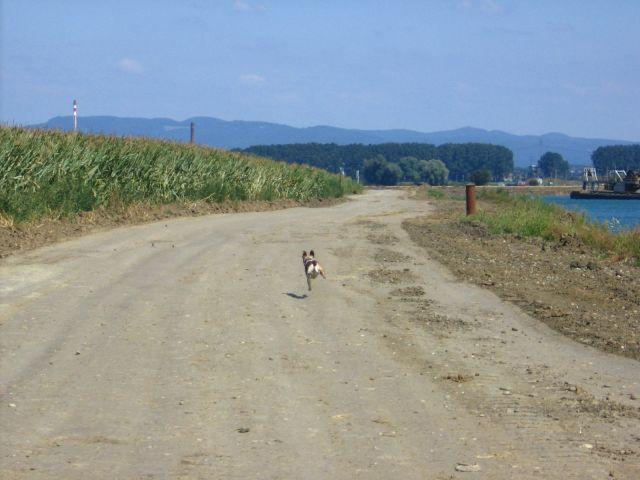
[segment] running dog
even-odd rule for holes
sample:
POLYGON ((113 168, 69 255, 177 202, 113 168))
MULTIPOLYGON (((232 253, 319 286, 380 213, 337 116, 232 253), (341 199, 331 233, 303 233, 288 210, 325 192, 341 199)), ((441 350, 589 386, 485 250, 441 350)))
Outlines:
POLYGON ((316 278, 319 275, 326 279, 324 270, 315 257, 314 251, 311 250, 308 255, 306 251, 303 251, 302 255, 302 259, 303 263, 309 291, 311 291, 311 280, 316 278))

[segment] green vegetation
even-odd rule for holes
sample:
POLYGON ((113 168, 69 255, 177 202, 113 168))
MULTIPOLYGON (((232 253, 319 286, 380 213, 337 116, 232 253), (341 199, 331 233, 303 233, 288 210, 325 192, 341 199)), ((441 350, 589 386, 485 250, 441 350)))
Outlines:
MULTIPOLYGON (((640 267, 640 228, 614 233, 610 231, 607 225, 590 221, 584 214, 568 211, 556 205, 545 202, 536 196, 513 192, 503 188, 483 188, 477 190, 476 196, 479 201, 479 211, 474 217, 461 217, 459 221, 466 222, 472 221, 483 223, 487 228, 488 232, 494 235, 512 235, 523 238, 530 237, 542 238, 549 241, 563 241, 586 245, 605 257, 633 261, 640 267)), ((423 195, 436 200, 465 201, 465 195, 459 188, 430 188, 417 190, 417 196, 423 195)))
POLYGON ((563 218, 564 211, 557 206, 546 203, 539 199, 533 199, 522 196, 518 196, 511 199, 512 201, 503 206, 499 210, 490 212, 482 209, 475 218, 488 226, 491 233, 496 234, 512 234, 526 237, 531 236, 540 237, 550 240, 556 238, 557 234, 568 233, 567 228, 558 228, 559 226, 568 227, 573 231, 579 222, 581 226, 585 221, 583 216, 570 214, 565 218, 563 218))
POLYGON ((242 201, 291 199, 303 201, 315 198, 338 197, 345 193, 359 191, 360 186, 348 179, 308 166, 290 165, 231 152, 182 144, 142 139, 94 136, 6 127, 0 127, 0 215, 18 221, 27 220, 53 214, 67 215, 102 207, 124 206, 139 202, 158 204, 199 200, 215 202, 230 200, 242 201))
POLYGON ((480 209, 479 213, 471 218, 486 225, 490 233, 498 235, 510 234, 522 237, 537 237, 549 240, 573 239, 591 247, 605 255, 625 259, 632 259, 640 266, 640 229, 613 234, 605 225, 591 222, 582 214, 567 211, 558 206, 547 203, 540 199, 523 195, 511 196, 504 190, 498 189, 484 192, 478 196, 481 200, 495 204, 500 204, 499 208, 480 209))
POLYGON ((488 170, 491 174, 492 180, 501 181, 509 173, 514 170, 513 154, 511 150, 503 146, 489 144, 475 143, 466 143, 462 144, 444 144, 437 147, 437 151, 438 155, 430 158, 437 158, 444 162, 450 173, 450 179, 457 181, 464 182, 468 181, 472 172, 480 170, 488 170))
POLYGON ((378 155, 372 159, 365 160, 363 166, 363 174, 364 178, 368 183, 382 185, 395 185, 403 178, 403 170, 396 164, 387 162, 382 155, 378 155))
POLYGON ((419 181, 432 185, 444 185, 447 183, 449 172, 445 165, 442 161, 435 159, 429 160, 421 160, 417 162, 415 171, 419 181))
POLYGON ((491 174, 488 170, 484 169, 482 170, 474 171, 470 176, 470 181, 479 186, 486 185, 491 181, 491 174))
POLYGON ((603 174, 610 170, 618 169, 631 170, 640 170, 640 145, 636 144, 634 145, 616 145, 600 147, 595 150, 592 155, 593 164, 598 171, 603 174))
POLYGON ((512 197, 508 190, 504 188, 487 188, 483 189, 478 189, 476 194, 477 200, 482 200, 487 202, 498 203, 506 203, 511 201, 512 197))
POLYGON ((432 185, 442 185, 447 183, 448 171, 444 164, 439 160, 419 160, 414 157, 404 157, 400 159, 398 163, 388 162, 382 155, 378 155, 372 159, 365 160, 363 164, 363 175, 365 180, 371 184, 388 185, 395 185, 401 181, 416 183, 426 183, 432 185))
POLYGON ((445 197, 444 193, 440 190, 434 189, 429 189, 425 192, 429 198, 439 199, 443 199, 445 197))
POLYGON ((569 163, 558 153, 548 151, 542 155, 538 161, 538 169, 543 177, 561 178, 565 178, 568 176, 570 169, 569 163))
MULTIPOLYGON (((488 170, 493 179, 502 180, 505 175, 513 171, 513 153, 508 148, 495 145, 476 143, 434 145, 421 143, 391 143, 371 145, 354 144, 346 145, 310 143, 308 144, 260 145, 251 147, 243 151, 284 161, 291 163, 303 163, 337 172, 343 167, 347 175, 354 177, 357 169, 363 174, 365 161, 382 157, 387 162, 398 165, 402 171, 402 177, 397 181, 415 182, 430 178, 437 184, 444 183, 441 179, 443 171, 439 171, 433 178, 423 171, 425 166, 419 167, 414 162, 440 160, 448 172, 448 178, 455 181, 467 181, 473 171, 488 170)), ((436 167, 432 165, 426 169, 436 167)))

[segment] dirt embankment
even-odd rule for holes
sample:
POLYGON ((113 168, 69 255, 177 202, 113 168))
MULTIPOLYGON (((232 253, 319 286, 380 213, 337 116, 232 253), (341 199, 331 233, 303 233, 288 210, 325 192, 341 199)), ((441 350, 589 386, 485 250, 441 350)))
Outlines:
POLYGON ((464 202, 440 200, 435 202, 438 212, 428 217, 405 221, 402 225, 414 241, 427 249, 434 259, 446 265, 461 279, 489 288, 501 297, 514 303, 549 326, 579 342, 590 345, 602 350, 640 360, 640 268, 627 263, 601 258, 588 247, 571 237, 552 242, 541 239, 491 235, 482 224, 461 222, 460 218, 464 215, 464 202))
POLYGON ((160 205, 139 204, 117 210, 101 209, 80 213, 73 217, 50 217, 14 225, 8 221, 0 222, 0 259, 21 251, 25 251, 62 241, 95 231, 122 226, 146 223, 169 218, 228 213, 269 211, 297 207, 323 207, 345 202, 346 198, 330 198, 328 199, 316 199, 305 202, 290 200, 211 203, 201 201, 188 203, 160 205))

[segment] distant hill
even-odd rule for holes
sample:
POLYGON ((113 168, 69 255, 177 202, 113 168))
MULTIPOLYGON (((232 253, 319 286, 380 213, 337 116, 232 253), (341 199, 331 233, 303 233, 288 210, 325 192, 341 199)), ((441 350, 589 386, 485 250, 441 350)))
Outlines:
MULTIPOLYGON (((573 165, 591 164, 591 153, 600 146, 633 144, 638 142, 608 139, 593 139, 572 137, 559 133, 550 133, 538 136, 532 135, 516 135, 496 130, 489 131, 471 127, 428 133, 409 130, 366 130, 346 129, 328 126, 318 126, 299 128, 274 123, 251 121, 227 121, 210 117, 196 117, 180 121, 164 118, 125 118, 109 116, 94 116, 79 118, 79 127, 82 132, 111 134, 127 136, 142 136, 181 141, 189 141, 189 126, 192 121, 196 124, 196 143, 225 148, 245 148, 255 145, 262 145, 312 142, 346 144, 356 143, 373 144, 392 142, 416 142, 432 144, 478 142, 505 146, 513 151, 516 166, 525 166, 536 163, 540 156, 547 151, 558 152, 573 165)), ((39 128, 69 130, 72 126, 72 116, 53 118, 43 124, 31 126, 39 128)))

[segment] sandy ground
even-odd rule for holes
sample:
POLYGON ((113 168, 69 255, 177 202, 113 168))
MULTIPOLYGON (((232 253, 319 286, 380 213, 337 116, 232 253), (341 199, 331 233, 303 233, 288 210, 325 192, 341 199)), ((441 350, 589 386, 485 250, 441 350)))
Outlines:
POLYGON ((601 352, 562 336, 489 291, 458 281, 409 239, 400 222, 432 211, 428 202, 406 199, 402 190, 378 190, 334 207, 184 218, 102 232, 2 260, 0 270, 0 479, 150 479, 155 478, 366 479, 528 479, 640 479, 640 377, 637 361, 601 352), (307 292, 300 259, 301 250, 314 247, 329 276, 314 281, 312 292, 307 292))
POLYGON ((262 212, 297 207, 324 207, 341 203, 346 199, 343 198, 330 198, 326 199, 313 199, 305 202, 292 200, 258 201, 230 201, 219 203, 203 201, 187 202, 157 205, 141 203, 124 206, 113 206, 80 213, 66 217, 53 215, 25 222, 16 223, 11 219, 0 215, 0 259, 13 255, 84 235, 118 227, 140 224, 172 218, 228 213, 251 212, 262 212))
MULTIPOLYGON (((489 289, 504 299, 516 304, 532 316, 577 341, 608 352, 640 360, 640 268, 631 261, 604 257, 574 237, 565 237, 558 240, 544 240, 540 238, 523 238, 512 235, 493 235, 478 221, 464 222, 465 203, 460 201, 437 200, 436 211, 428 215, 403 221, 403 226, 416 243, 425 247, 433 258, 453 272, 458 278, 489 289)), ((482 202, 479 208, 489 212, 501 206, 482 202)))

